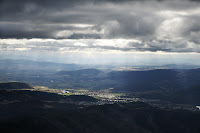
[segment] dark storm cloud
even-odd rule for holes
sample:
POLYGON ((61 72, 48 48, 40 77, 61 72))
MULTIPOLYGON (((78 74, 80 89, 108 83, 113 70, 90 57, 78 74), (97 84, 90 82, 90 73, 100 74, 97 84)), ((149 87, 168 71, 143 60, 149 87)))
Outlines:
MULTIPOLYGON (((70 24, 75 24, 79 23, 84 24, 91 24, 105 31, 105 34, 101 32, 94 28, 98 34, 102 34, 102 38, 131 38, 139 36, 144 36, 153 35, 158 25, 162 20, 154 14, 158 10, 165 8, 176 8, 181 9, 189 5, 184 3, 186 2, 181 2, 181 7, 179 2, 178 4, 176 3, 165 2, 164 4, 156 4, 163 2, 154 1, 150 1, 128 0, 124 1, 120 0, 105 0, 101 1, 91 0, 75 0, 77 1, 69 0, 58 0, 54 1, 44 0, 7 0, 1 1, 0 8, 0 21, 7 22, 17 22, 22 24, 20 25, 25 25, 29 24, 30 27, 19 28, 17 24, 14 23, 7 26, 3 25, 3 26, 8 27, 13 27, 13 32, 2 30, 0 38, 10 38, 14 37, 19 38, 58 38, 52 35, 59 30, 62 30, 62 26, 58 27, 57 25, 58 29, 52 28, 50 25, 48 28, 44 25, 49 23, 53 24, 58 25, 65 23, 70 24), (37 25, 40 31, 34 30, 37 25), (133 1, 133 3, 128 4, 133 1), (32 27, 32 31, 30 30, 32 27), (140 9, 145 8, 147 9, 140 9)), ((80 33, 76 33, 72 34, 72 37, 67 36, 63 38, 73 38, 78 34, 80 38, 84 38, 86 34, 92 34, 90 30, 83 30, 88 32, 84 34, 80 33)), ((97 35, 95 32, 94 39, 97 35)), ((100 39, 100 36, 96 37, 100 39)), ((73 32, 73 29, 70 30, 73 32)))
MULTIPOLYGON (((143 43, 135 43, 137 42, 121 44, 123 47, 118 46, 92 45, 86 43, 86 46, 79 46, 71 45, 70 49, 83 49, 87 48, 111 50, 129 51, 133 50, 140 51, 154 51, 181 52, 198 52, 200 43, 200 23, 199 25, 200 17, 199 13, 200 11, 200 2, 191 0, 177 0, 175 1, 167 0, 93 0, 35 0, 0 0, 0 38, 15 38, 20 39, 25 38, 29 39, 33 38, 48 39, 46 38, 57 39, 120 39, 135 39, 140 41, 143 43)), ((52 47, 53 50, 59 50, 59 48, 65 48, 67 45, 60 45, 56 44, 56 48, 52 47)), ((33 49, 51 49, 51 47, 30 47, 33 49)), ((5 44, 2 43, 1 49, 6 48, 5 44)))

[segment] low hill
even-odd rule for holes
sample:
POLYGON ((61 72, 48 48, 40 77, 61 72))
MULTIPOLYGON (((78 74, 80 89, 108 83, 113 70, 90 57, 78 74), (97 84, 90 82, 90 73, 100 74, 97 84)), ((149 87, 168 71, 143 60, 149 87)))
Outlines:
POLYGON ((25 102, 29 101, 30 102, 41 101, 39 102, 51 101, 58 102, 56 101, 70 102, 77 102, 84 101, 91 102, 95 102, 98 100, 94 98, 89 96, 83 95, 75 95, 67 96, 59 95, 55 93, 50 93, 37 91, 21 90, 0 90, 0 102, 5 101, 5 100, 8 101, 13 102, 11 101, 25 102))
POLYGON ((1 83, 0 84, 0 89, 32 89, 32 87, 26 83, 18 82, 3 82, 1 83))
POLYGON ((82 70, 70 71, 61 71, 56 74, 59 75, 63 75, 78 76, 82 76, 87 75, 85 76, 90 75, 98 75, 103 72, 96 69, 80 69, 82 70))

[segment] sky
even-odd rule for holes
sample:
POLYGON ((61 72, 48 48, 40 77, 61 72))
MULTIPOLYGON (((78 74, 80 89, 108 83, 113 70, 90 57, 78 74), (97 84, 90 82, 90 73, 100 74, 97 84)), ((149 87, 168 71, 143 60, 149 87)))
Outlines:
POLYGON ((128 64, 194 64, 200 64, 200 0, 0 0, 0 59, 12 58, 13 59, 28 59, 32 60, 45 61, 69 63, 92 64, 111 64, 115 63, 128 64))

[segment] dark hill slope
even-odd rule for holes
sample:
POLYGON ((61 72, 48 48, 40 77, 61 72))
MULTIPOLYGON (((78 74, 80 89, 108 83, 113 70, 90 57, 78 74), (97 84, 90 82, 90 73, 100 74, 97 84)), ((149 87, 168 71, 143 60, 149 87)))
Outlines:
POLYGON ((163 92, 157 91, 159 92, 153 92, 137 94, 137 96, 148 99, 158 99, 162 101, 166 101, 178 104, 185 104, 196 105, 200 105, 200 86, 194 86, 196 87, 192 87, 185 89, 180 90, 173 92, 163 92))
POLYGON ((83 101, 94 102, 98 101, 94 98, 88 96, 82 95, 78 95, 66 96, 60 95, 53 93, 42 92, 38 91, 20 90, 0 90, 0 102, 5 101, 12 101, 25 102, 29 101, 30 102, 35 101, 39 101, 43 102, 48 101, 55 101, 53 102, 62 101, 60 100, 64 101, 68 102, 69 101, 76 102, 83 101))
POLYGON ((4 83, 0 83, 0 89, 31 89, 33 88, 29 85, 25 83, 19 82, 2 82, 4 83))
POLYGON ((86 107, 82 109, 66 110, 62 107, 58 109, 40 109, 40 112, 35 114, 33 112, 37 110, 35 108, 28 114, 24 116, 12 118, 2 121, 0 118, 0 130, 9 133, 37 133, 45 133, 43 132, 53 133, 57 132, 58 133, 101 133, 103 132, 108 133, 199 133, 200 127, 199 128, 200 112, 192 112, 181 110, 168 110, 168 111, 152 107, 144 103, 136 102, 137 103, 121 104, 108 105, 98 106, 94 106, 86 107))
MULTIPOLYGON (((174 88, 179 88, 178 79, 177 74, 178 72, 174 70, 160 69, 162 70, 157 69, 159 70, 141 71, 115 71, 111 72, 108 74, 108 78, 112 80, 118 81, 119 84, 121 84, 121 88, 123 88, 127 91, 136 91, 153 90, 167 88, 167 89, 174 88)), ((121 89, 118 87, 117 87, 117 88, 121 89)))
POLYGON ((171 91, 178 90, 184 88, 188 88, 188 87, 200 85, 200 69, 177 70, 165 69, 155 69, 157 70, 141 71, 115 71, 108 73, 108 77, 107 78, 118 82, 117 86, 115 87, 119 89, 118 90, 123 89, 127 91, 139 91, 158 90, 166 90, 171 91))

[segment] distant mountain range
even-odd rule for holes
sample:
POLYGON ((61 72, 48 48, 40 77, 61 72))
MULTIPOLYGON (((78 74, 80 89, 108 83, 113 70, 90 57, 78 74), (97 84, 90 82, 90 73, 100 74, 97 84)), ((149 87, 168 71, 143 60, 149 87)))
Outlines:
MULTIPOLYGON (((70 88, 74 89, 78 88, 91 89, 103 89, 114 88, 114 91, 124 91, 129 92, 140 91, 150 91, 154 90, 167 91, 174 91, 182 89, 200 85, 200 69, 161 69, 129 71, 109 71, 99 70, 97 66, 97 68, 90 68, 85 66, 81 66, 74 64, 64 64, 44 62, 38 62, 23 60, 0 60, 0 81, 16 81, 28 83, 31 85, 37 85, 46 86, 52 88, 70 88)), ((172 65, 168 65, 171 67, 172 65)))
MULTIPOLYGON (((18 70, 31 70, 35 71, 35 70, 54 71, 70 71, 84 69, 92 68, 99 69, 103 69, 107 71, 115 70, 116 69, 123 70, 127 70, 127 65, 123 66, 115 65, 117 66, 111 65, 90 65, 84 64, 86 65, 80 64, 67 64, 63 63, 47 62, 41 62, 29 60, 22 60, 24 59, 19 60, 7 59, 3 59, 5 60, 0 60, 0 70, 7 70, 11 71, 18 70)), ((128 68, 132 68, 134 71, 136 67, 137 69, 142 71, 143 70, 163 69, 193 69, 200 68, 200 66, 196 65, 185 64, 179 65, 181 64, 165 64, 167 65, 155 66, 148 66, 144 65, 136 66, 130 66, 129 64, 128 68)))
POLYGON ((19 70, 38 70, 51 71, 49 70, 53 71, 66 70, 64 69, 69 70, 76 70, 81 68, 80 65, 72 64, 67 64, 48 62, 40 62, 28 60, 15 60, 8 59, 4 60, 0 60, 0 70, 12 70, 10 71, 19 70))

